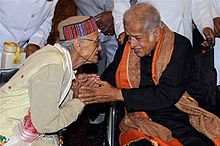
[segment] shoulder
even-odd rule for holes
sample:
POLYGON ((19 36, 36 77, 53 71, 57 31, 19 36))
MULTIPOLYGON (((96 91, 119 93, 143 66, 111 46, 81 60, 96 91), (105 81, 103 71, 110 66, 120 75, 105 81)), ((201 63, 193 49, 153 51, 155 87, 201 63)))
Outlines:
POLYGON ((189 51, 193 51, 192 45, 189 39, 184 36, 177 33, 174 33, 175 37, 174 48, 174 52, 182 52, 189 51))
POLYGON ((174 45, 177 46, 191 46, 192 47, 190 40, 186 37, 180 34, 174 32, 175 37, 175 41, 174 45))
POLYGON ((172 59, 175 63, 177 59, 178 60, 182 60, 180 61, 189 60, 189 62, 192 57, 193 59, 193 48, 191 43, 189 39, 177 33, 174 33, 175 35, 174 49, 172 55, 172 59))
POLYGON ((29 57, 28 58, 26 62, 37 62, 39 64, 58 64, 63 62, 64 60, 64 54, 60 52, 57 48, 51 45, 46 45, 46 46, 42 48, 29 57))

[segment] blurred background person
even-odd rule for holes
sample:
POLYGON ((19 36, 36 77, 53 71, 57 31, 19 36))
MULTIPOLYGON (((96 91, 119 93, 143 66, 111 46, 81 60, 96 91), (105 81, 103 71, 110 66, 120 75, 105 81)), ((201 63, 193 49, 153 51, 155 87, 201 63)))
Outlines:
POLYGON ((114 5, 113 13, 116 35, 118 36, 119 42, 123 41, 125 34, 123 33, 124 31, 122 18, 125 11, 132 5, 136 3, 147 2, 149 2, 153 4, 158 10, 160 12, 162 21, 173 31, 179 33, 184 36, 186 36, 192 43, 192 19, 202 35, 206 38, 212 38, 214 44, 214 38, 215 36, 213 30, 213 23, 211 13, 209 8, 209 4, 210 2, 206 0, 129 0, 115 0, 114 5))
POLYGON ((52 19, 54 15, 54 13, 55 7, 58 1, 59 0, 30 0, 28 1, 24 0, 14 1, 2 0, 1 2, 0 11, 1 15, 0 24, 1 31, 0 32, 0 59, 2 54, 3 48, 3 43, 6 42, 11 42, 18 43, 20 47, 26 48, 25 50, 27 54, 26 55, 28 56, 45 45, 47 43, 47 39, 51 30, 52 23, 52 19))

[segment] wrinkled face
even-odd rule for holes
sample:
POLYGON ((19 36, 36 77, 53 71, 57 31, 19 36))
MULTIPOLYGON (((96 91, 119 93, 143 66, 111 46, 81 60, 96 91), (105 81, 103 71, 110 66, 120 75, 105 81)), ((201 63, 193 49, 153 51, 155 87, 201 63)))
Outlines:
POLYGON ((154 49, 156 45, 156 39, 154 33, 154 31, 150 36, 148 32, 144 32, 144 26, 142 24, 138 23, 128 23, 130 24, 125 24, 125 32, 127 36, 131 47, 134 51, 137 56, 142 57, 150 54, 153 49, 154 51, 154 49))
POLYGON ((77 51, 78 51, 80 56, 78 61, 84 61, 84 65, 86 63, 97 63, 98 61, 98 55, 99 51, 101 51, 100 41, 99 36, 99 32, 94 32, 90 34, 85 37, 81 38, 78 39, 78 46, 77 51))

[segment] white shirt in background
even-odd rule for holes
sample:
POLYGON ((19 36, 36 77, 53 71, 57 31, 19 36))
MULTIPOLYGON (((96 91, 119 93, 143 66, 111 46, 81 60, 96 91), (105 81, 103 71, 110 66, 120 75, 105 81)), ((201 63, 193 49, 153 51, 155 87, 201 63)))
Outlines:
POLYGON ((6 41, 11 41, 19 44, 21 48, 22 47, 25 47, 26 44, 31 43, 38 45, 42 47, 47 43, 47 39, 51 30, 52 23, 52 19, 54 15, 55 6, 58 1, 59 0, 53 0, 49 1, 45 0, 1 0, 0 9, 0 59, 1 57, 3 47, 3 43, 6 41))
MULTIPOLYGON (((214 53, 214 65, 216 69, 217 73, 217 85, 220 85, 220 38, 216 38, 215 42, 214 53)), ((212 4, 211 7, 213 18, 218 17, 220 17, 220 1, 218 0, 211 0, 212 3, 210 4, 212 4)))
MULTIPOLYGON (((160 13, 162 21, 173 31, 177 32, 187 37, 192 43, 192 20, 193 20, 202 34, 202 30, 204 27, 208 27, 213 28, 213 22, 211 17, 211 13, 208 6, 206 5, 210 2, 207 0, 137 0, 138 3, 143 2, 149 2, 157 8, 160 13)), ((118 35, 124 31, 123 20, 123 16, 124 12, 130 8, 130 4, 129 0, 115 0, 114 4, 113 13, 114 20, 115 24, 115 29, 117 37, 118 35)))

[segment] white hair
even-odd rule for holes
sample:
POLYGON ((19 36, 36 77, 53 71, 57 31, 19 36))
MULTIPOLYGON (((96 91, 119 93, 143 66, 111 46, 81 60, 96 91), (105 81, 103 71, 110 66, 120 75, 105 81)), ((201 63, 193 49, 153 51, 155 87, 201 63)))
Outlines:
POLYGON ((149 3, 140 3, 133 6, 128 10, 125 13, 123 18, 124 24, 125 25, 132 23, 139 23, 143 25, 143 27, 144 31, 149 33, 150 35, 156 27, 161 26, 161 18, 159 13, 158 10, 149 3))

